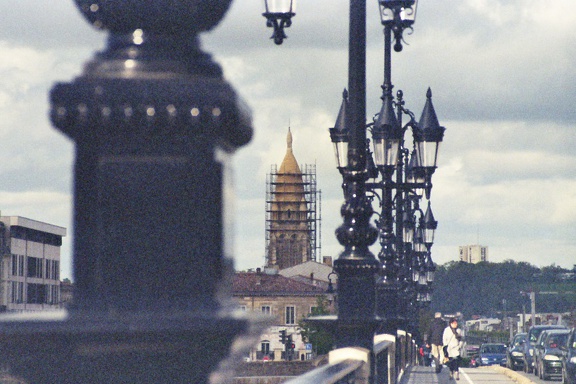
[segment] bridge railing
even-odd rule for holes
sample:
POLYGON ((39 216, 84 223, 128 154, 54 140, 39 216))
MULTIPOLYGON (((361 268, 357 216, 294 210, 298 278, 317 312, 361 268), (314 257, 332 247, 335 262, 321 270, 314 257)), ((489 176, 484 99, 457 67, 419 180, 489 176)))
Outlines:
POLYGON ((407 366, 415 363, 416 351, 415 345, 410 334, 399 330, 397 335, 379 334, 374 337, 374 347, 372 351, 363 348, 355 347, 340 348, 329 352, 329 363, 296 378, 290 380, 285 384, 308 384, 312 383, 335 384, 349 383, 360 384, 378 383, 383 384, 392 384, 399 381, 407 366))

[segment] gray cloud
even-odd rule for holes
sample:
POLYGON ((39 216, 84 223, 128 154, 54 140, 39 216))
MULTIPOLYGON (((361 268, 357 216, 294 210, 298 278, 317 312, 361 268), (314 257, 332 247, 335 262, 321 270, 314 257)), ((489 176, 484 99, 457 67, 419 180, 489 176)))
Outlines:
MULTIPOLYGON (((396 90, 403 89, 407 105, 419 118, 425 99, 426 89, 430 86, 440 122, 447 127, 431 201, 435 215, 440 222, 432 257, 440 263, 457 258, 457 246, 478 241, 490 247, 490 259, 498 261, 510 258, 540 265, 558 264, 569 267, 576 262, 576 246, 571 230, 576 224, 575 160, 576 96, 574 14, 563 10, 571 8, 571 0, 543 3, 535 0, 483 1, 464 0, 459 2, 420 2, 414 34, 405 36, 407 44, 401 54, 393 53, 393 80, 396 90)), ((253 142, 234 156, 237 203, 236 265, 240 268, 259 267, 264 261, 264 213, 265 179, 271 165, 282 161, 288 124, 293 128, 295 154, 299 162, 317 164, 318 186, 323 190, 322 229, 323 254, 335 256, 342 250, 332 233, 340 224, 341 178, 336 170, 327 128, 333 126, 347 79, 348 2, 313 1, 300 3, 286 42, 280 47, 273 45, 259 2, 235 0, 225 19, 215 30, 202 37, 204 47, 223 66, 227 78, 253 108, 256 133, 253 142)), ((3 185, 0 189, 3 214, 22 215, 72 228, 70 219, 72 144, 49 125, 47 95, 54 82, 71 80, 81 72, 81 67, 103 44, 105 35, 92 29, 74 8, 73 1, 21 0, 0 6, 0 117, 0 135, 3 185)), ((382 57, 382 33, 375 2, 368 4, 367 108, 369 117, 379 110, 383 68, 382 57)), ((69 242, 63 252, 63 276, 70 276, 69 242)))

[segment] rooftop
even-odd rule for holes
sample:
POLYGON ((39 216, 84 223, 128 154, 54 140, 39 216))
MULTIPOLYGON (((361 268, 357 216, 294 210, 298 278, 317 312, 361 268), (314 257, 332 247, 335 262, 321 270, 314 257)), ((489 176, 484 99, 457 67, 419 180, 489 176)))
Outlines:
POLYGON ((232 291, 234 296, 244 296, 248 295, 263 296, 313 296, 320 295, 325 293, 325 289, 312 284, 306 283, 282 276, 278 274, 268 274, 260 272, 238 272, 234 275, 232 291))

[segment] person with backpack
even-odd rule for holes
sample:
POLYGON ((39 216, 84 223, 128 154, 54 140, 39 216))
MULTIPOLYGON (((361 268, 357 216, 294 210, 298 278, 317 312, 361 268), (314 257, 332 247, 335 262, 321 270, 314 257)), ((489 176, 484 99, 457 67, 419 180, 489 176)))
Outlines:
POLYGON ((442 365, 444 361, 444 356, 442 348, 443 344, 443 333, 446 326, 446 321, 442 319, 442 315, 440 312, 436 312, 434 318, 431 322, 429 328, 427 341, 431 347, 431 353, 435 363, 435 367, 436 373, 441 373, 442 365))

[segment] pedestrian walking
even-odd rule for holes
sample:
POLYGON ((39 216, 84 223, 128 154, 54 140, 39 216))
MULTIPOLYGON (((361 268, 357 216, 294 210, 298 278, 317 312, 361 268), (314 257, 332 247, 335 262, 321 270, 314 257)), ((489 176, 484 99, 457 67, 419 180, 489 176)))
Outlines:
POLYGON ((431 353, 435 363, 436 373, 440 373, 444 360, 444 356, 442 348, 443 344, 443 333, 447 325, 440 312, 436 312, 433 319, 430 324, 428 334, 428 338, 427 342, 431 345, 431 353))
POLYGON ((461 350, 463 343, 461 329, 458 328, 458 322, 456 318, 451 318, 448 325, 443 332, 443 337, 444 353, 447 355, 448 359, 447 365, 450 370, 450 377, 459 380, 459 370, 458 368, 461 357, 461 350))
POLYGON ((426 343, 423 350, 424 356, 423 354, 424 366, 430 367, 432 358, 431 353, 431 347, 429 343, 426 343))

